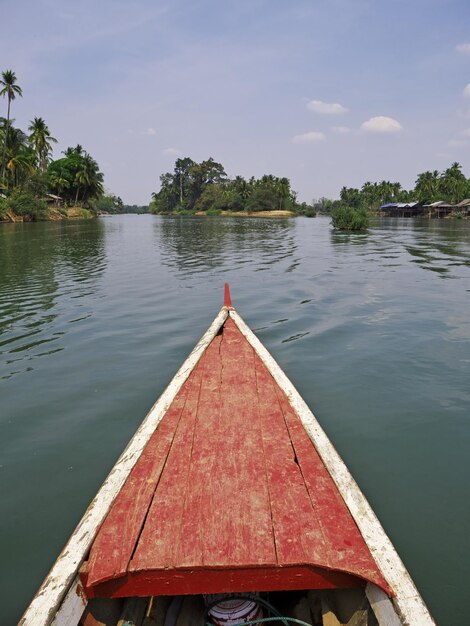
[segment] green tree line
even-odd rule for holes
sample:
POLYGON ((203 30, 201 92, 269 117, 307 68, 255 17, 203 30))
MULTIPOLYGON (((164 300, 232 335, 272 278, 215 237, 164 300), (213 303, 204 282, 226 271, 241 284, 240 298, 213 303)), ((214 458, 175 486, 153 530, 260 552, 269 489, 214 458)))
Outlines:
POLYGON ((192 213, 203 211, 213 215, 223 211, 240 212, 283 210, 294 211, 299 213, 307 211, 309 207, 305 203, 299 204, 296 199, 296 194, 292 189, 288 178, 281 178, 271 175, 265 175, 258 179, 252 177, 248 180, 240 176, 230 179, 227 175, 223 165, 211 158, 198 163, 187 157, 176 160, 173 172, 164 173, 160 177, 160 190, 152 194, 150 209, 153 213, 192 213))
POLYGON ((339 206, 349 206, 356 209, 365 209, 372 212, 377 210, 384 204, 396 202, 417 202, 421 204, 428 204, 438 201, 444 201, 452 204, 456 204, 466 198, 470 198, 470 180, 462 173, 462 166, 455 161, 451 166, 441 172, 437 171, 426 171, 417 175, 414 188, 408 190, 404 189, 399 182, 382 181, 373 183, 365 182, 361 188, 353 188, 343 187, 340 192, 340 199, 335 201, 322 198, 314 203, 314 207, 321 212, 330 212, 339 206))
POLYGON ((466 198, 470 198, 470 179, 466 178, 459 163, 454 162, 451 166, 441 172, 436 170, 428 171, 418 174, 414 188, 407 190, 403 188, 399 182, 382 181, 373 183, 368 181, 363 184, 361 188, 342 187, 339 200, 331 200, 327 198, 321 198, 313 201, 312 207, 315 212, 331 214, 332 219, 332 225, 336 228, 343 230, 364 230, 368 226, 370 214, 378 211, 383 204, 396 203, 417 202, 421 205, 430 204, 437 201, 444 201, 450 204, 456 204, 466 198))
POLYGON ((92 207, 92 203, 104 195, 103 176, 95 159, 79 145, 67 149, 59 159, 52 160, 53 144, 57 143, 57 139, 53 137, 44 118, 34 117, 30 122, 26 131, 16 127, 11 116, 12 106, 16 98, 23 96, 23 90, 17 83, 17 77, 11 69, 1 72, 0 83, 0 94, 6 101, 6 117, 0 117, 0 216, 8 212, 32 219, 46 218, 47 198, 50 193, 58 196, 57 205, 92 207))

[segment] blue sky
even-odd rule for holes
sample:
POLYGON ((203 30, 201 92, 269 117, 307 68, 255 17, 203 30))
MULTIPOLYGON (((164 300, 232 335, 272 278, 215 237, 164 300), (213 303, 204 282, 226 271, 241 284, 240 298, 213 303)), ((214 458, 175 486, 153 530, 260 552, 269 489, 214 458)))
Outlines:
MULTIPOLYGON (((309 201, 320 196, 338 197, 341 186, 360 186, 367 180, 394 180, 409 188, 420 171, 445 168, 457 160, 470 178, 470 0, 133 0, 18 0, 14 3, 0 0, 0 70, 14 69, 25 96, 13 103, 12 115, 23 130, 34 116, 43 117, 59 142, 53 156, 70 145, 81 144, 99 161, 108 190, 121 196, 126 203, 148 203, 152 191, 159 190, 159 175, 172 169, 176 157, 185 155, 199 161, 210 156, 223 163, 229 176, 270 174, 289 177, 301 200, 309 201)), ((6 100, 1 100, 0 115, 6 115, 6 100)))

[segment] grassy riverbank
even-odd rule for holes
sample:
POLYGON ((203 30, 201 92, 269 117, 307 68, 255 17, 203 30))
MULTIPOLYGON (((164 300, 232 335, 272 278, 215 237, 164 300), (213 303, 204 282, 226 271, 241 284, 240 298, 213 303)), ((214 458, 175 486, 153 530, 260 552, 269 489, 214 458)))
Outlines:
POLYGON ((59 221, 68 220, 89 219, 93 219, 97 217, 97 214, 86 208, 75 206, 67 208, 61 207, 48 207, 39 211, 39 213, 34 215, 30 214, 24 215, 18 214, 8 209, 0 214, 0 222, 13 223, 21 222, 44 221, 59 221))

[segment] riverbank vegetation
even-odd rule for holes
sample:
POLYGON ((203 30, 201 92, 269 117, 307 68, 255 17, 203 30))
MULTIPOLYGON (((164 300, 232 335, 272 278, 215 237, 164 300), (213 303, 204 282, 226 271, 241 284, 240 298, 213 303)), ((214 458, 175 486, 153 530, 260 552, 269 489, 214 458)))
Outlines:
POLYGON ((125 205, 120 197, 112 194, 108 194, 99 197, 90 202, 90 205, 95 212, 99 214, 142 214, 149 213, 149 205, 125 205))
POLYGON ((462 201, 470 198, 470 179, 465 176, 459 163, 455 162, 441 173, 436 170, 423 172, 417 175, 415 186, 409 190, 404 189, 399 182, 382 181, 377 183, 367 182, 360 188, 342 187, 339 200, 323 198, 313 202, 312 209, 318 213, 331 215, 332 225, 336 228, 346 230, 364 230, 367 226, 370 215, 383 214, 382 206, 389 204, 389 209, 394 209, 396 215, 407 212, 407 216, 447 217, 459 219, 470 217, 469 206, 462 201), (446 209, 438 207, 444 205, 446 209), (414 207, 411 212, 410 207, 414 207))
POLYGON ((7 101, 6 118, 0 116, 0 218, 34 220, 53 218, 60 219, 68 215, 68 207, 78 207, 92 213, 74 211, 79 215, 87 215, 96 212, 93 202, 104 196, 103 175, 95 159, 79 145, 65 150, 62 157, 56 160, 52 160, 53 146, 58 141, 51 133, 45 120, 40 117, 33 117, 25 131, 17 127, 11 115, 14 99, 23 96, 23 90, 17 83, 17 77, 11 69, 1 72, 0 83, 0 95, 7 101))
POLYGON ((304 203, 298 203, 288 178, 265 175, 258 179, 252 177, 247 180, 241 176, 230 179, 227 175, 223 165, 211 158, 198 163, 187 157, 176 160, 173 172, 168 172, 160 176, 161 190, 153 193, 150 209, 153 214, 189 214, 204 213, 211 216, 223 213, 243 213, 280 211, 295 214, 305 213, 310 207, 304 203))
POLYGON ((345 205, 341 205, 332 210, 331 217, 333 227, 340 230, 355 231, 361 231, 366 230, 369 224, 369 213, 363 208, 355 208, 345 205))
POLYGON ((417 175, 415 186, 409 190, 404 189, 399 182, 382 181, 374 183, 366 181, 361 188, 351 188, 343 187, 340 192, 340 201, 334 201, 323 198, 313 204, 319 211, 329 213, 340 205, 350 206, 354 208, 362 208, 371 212, 377 212, 383 204, 396 203, 416 202, 423 205, 441 201, 454 205, 465 199, 470 197, 470 179, 465 176, 459 163, 454 162, 451 166, 441 172, 435 171, 426 171, 417 175))

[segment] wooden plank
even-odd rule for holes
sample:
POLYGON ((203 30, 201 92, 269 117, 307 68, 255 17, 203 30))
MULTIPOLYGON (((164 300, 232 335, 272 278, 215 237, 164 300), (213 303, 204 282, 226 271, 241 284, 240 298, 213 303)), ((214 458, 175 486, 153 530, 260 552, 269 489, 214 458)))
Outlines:
POLYGON ((314 444, 354 518, 365 541, 388 583, 395 593, 394 603, 404 625, 428 626, 436 625, 404 565, 367 501, 352 477, 349 471, 308 407, 294 386, 267 350, 235 311, 230 311, 229 315, 253 347, 288 398, 290 403, 302 422, 310 438, 314 444))
POLYGON ((227 320, 224 328, 221 345, 221 416, 216 444, 217 448, 213 474, 207 482, 208 503, 205 522, 205 536, 208 540, 208 548, 203 555, 205 566, 241 567, 251 565, 275 565, 276 559, 264 459, 261 454, 262 446, 254 363, 254 352, 231 321, 227 320))
POLYGON ((278 565, 307 563, 323 565, 328 562, 328 554, 322 532, 317 519, 303 478, 298 465, 275 388, 274 380, 260 359, 256 357, 256 368, 259 408, 262 432, 262 441, 271 505, 271 511, 278 565))
POLYGON ((123 578, 110 580, 89 589, 88 593, 90 597, 110 597, 115 598, 132 596, 167 595, 186 595, 265 591, 278 591, 287 590, 353 588, 364 584, 357 578, 347 574, 313 566, 290 566, 278 567, 275 565, 267 567, 260 566, 245 568, 196 568, 180 569, 172 568, 137 572, 131 571, 123 578))
MULTIPOLYGON (((176 557, 178 553, 181 526, 185 500, 188 488, 188 479, 196 419, 201 385, 201 368, 197 367, 186 385, 189 385, 188 393, 183 411, 174 438, 174 442, 168 455, 162 475, 156 489, 150 508, 146 512, 147 516, 128 570, 133 571, 174 567, 178 565, 176 557)), ((205 354, 201 360, 205 360, 205 354)))
POLYGON ((333 569, 339 569, 373 582, 392 593, 388 585, 371 554, 351 514, 298 416, 292 408, 284 392, 276 384, 276 390, 293 446, 313 507, 315 516, 321 528, 326 546, 326 553, 324 564, 333 569))
POLYGON ((87 605, 88 601, 81 583, 78 576, 74 580, 70 588, 54 618, 51 626, 68 626, 71 624, 77 624, 87 605))
POLYGON ((154 405, 106 479, 44 581, 22 617, 18 626, 48 626, 59 608, 63 599, 71 585, 95 537, 97 531, 107 514, 110 506, 168 408, 206 349, 223 324, 228 314, 224 307, 183 364, 166 389, 154 405))
POLYGON ((224 306, 231 309, 232 305, 230 291, 229 284, 225 282, 224 289, 224 306))
MULTIPOLYGON (((381 626, 402 626, 402 623, 395 610, 391 600, 380 588, 370 582, 366 587, 366 596, 377 619, 380 625, 381 626)), ((427 623, 419 622, 417 626, 423 625, 426 626, 427 623)))
POLYGON ((93 544, 88 561, 88 584, 92 585, 125 574, 150 505, 169 454, 194 377, 193 372, 174 400, 143 452, 113 504, 93 544))
POLYGON ((217 336, 208 348, 203 359, 200 363, 202 382, 195 428, 189 480, 182 520, 177 561, 181 567, 189 567, 206 562, 205 553, 210 553, 219 547, 213 544, 214 539, 212 534, 208 532, 208 522, 211 516, 210 508, 211 504, 208 493, 208 484, 216 475, 214 466, 218 447, 217 442, 220 436, 221 393, 221 362, 220 347, 223 336, 217 336))

